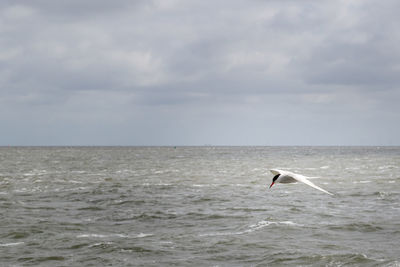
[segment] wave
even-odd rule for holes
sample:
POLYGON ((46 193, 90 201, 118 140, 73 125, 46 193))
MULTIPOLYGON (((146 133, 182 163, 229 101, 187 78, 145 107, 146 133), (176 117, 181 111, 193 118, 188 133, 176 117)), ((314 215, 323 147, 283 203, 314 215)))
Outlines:
POLYGON ((14 242, 12 243, 0 243, 0 247, 5 247, 16 246, 24 244, 26 242, 14 242))
POLYGON ((364 183, 370 183, 373 181, 367 180, 362 180, 360 181, 353 181, 353 184, 364 183))
POLYGON ((356 197, 363 197, 374 196, 378 198, 376 199, 382 199, 380 200, 389 199, 395 197, 400 193, 396 192, 393 191, 391 192, 385 191, 375 191, 373 192, 356 192, 349 195, 349 196, 356 197))
POLYGON ((257 223, 258 224, 250 225, 249 233, 250 232, 254 232, 252 231, 258 230, 270 225, 280 225, 289 226, 302 227, 305 225, 300 224, 290 221, 284 221, 276 222, 263 220, 257 223))
POLYGON ((143 183, 142 186, 149 187, 155 186, 158 187, 169 187, 174 185, 170 183, 143 183))
POLYGON ((238 211, 251 212, 256 211, 254 212, 259 211, 267 211, 270 209, 263 207, 230 207, 228 208, 227 209, 227 210, 238 211))
MULTIPOLYGON (((272 256, 273 259, 264 263, 275 265, 298 265, 333 266, 345 266, 349 265, 362 266, 370 264, 377 264, 381 265, 386 261, 383 259, 376 259, 368 256, 362 253, 335 254, 331 255, 317 255, 303 256, 299 256, 295 253, 281 253, 281 252, 272 256)), ((399 266, 397 265, 392 265, 397 263, 395 262, 389 262, 389 264, 384 266, 399 266)))
POLYGON ((392 165, 382 165, 384 166, 379 166, 378 169, 380 170, 393 169, 400 168, 398 166, 392 165))
POLYGON ((211 184, 193 184, 192 187, 196 187, 200 188, 205 187, 223 187, 245 187, 249 188, 255 186, 251 184, 234 183, 230 184, 217 184, 213 183, 211 184))
POLYGON ((300 224, 290 221, 280 221, 276 222, 272 221, 271 221, 264 220, 260 221, 255 224, 250 225, 247 229, 241 231, 231 232, 223 232, 225 231, 219 232, 201 234, 198 236, 202 237, 217 236, 238 235, 248 234, 262 229, 263 228, 273 225, 274 226, 298 227, 302 227, 305 225, 300 224))
POLYGON ((388 262, 386 266, 387 267, 400 267, 400 261, 391 261, 393 262, 388 262))
POLYGON ((153 236, 153 234, 149 234, 141 233, 133 235, 129 234, 128 235, 124 234, 101 234, 90 233, 86 234, 81 234, 75 237, 78 238, 93 238, 97 239, 114 238, 130 238, 128 239, 142 238, 146 237, 153 236))
POLYGON ((23 176, 27 177, 34 176, 39 176, 44 175, 48 173, 47 170, 35 170, 37 169, 33 170, 29 172, 23 174, 23 176))
POLYGON ((350 231, 367 232, 371 232, 380 231, 384 229, 380 226, 368 223, 349 223, 351 224, 332 225, 331 225, 327 227, 331 230, 338 230, 343 231, 345 230, 350 231))

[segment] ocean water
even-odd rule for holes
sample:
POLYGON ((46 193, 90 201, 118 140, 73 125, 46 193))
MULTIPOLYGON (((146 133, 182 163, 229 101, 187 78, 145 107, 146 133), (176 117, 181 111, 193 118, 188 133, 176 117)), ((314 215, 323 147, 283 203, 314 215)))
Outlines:
POLYGON ((0 266, 400 266, 400 147, 91 147, 0 147, 0 266), (272 177, 271 168, 285 169, 311 177, 314 183, 336 195, 331 196, 302 184, 278 184, 269 189, 272 177))

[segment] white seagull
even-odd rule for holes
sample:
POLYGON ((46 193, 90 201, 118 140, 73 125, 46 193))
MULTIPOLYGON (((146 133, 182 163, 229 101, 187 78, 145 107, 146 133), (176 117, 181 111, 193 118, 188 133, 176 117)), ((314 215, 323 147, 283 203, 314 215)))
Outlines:
POLYGON ((275 169, 271 169, 270 171, 275 175, 269 188, 270 188, 276 183, 290 183, 301 182, 306 184, 312 187, 328 194, 333 195, 333 194, 321 188, 308 180, 305 176, 298 174, 292 173, 292 172, 275 169))

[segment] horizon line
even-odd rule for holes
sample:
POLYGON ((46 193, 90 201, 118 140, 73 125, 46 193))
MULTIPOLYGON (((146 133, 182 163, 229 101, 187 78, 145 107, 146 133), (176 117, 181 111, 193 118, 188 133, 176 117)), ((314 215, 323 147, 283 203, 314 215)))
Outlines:
POLYGON ((287 145, 283 144, 275 145, 223 145, 218 144, 216 145, 211 144, 197 145, 146 145, 100 145, 96 144, 92 145, 88 144, 82 145, 58 145, 60 144, 55 145, 49 144, 51 145, 0 145, 1 148, 14 147, 399 147, 400 145, 377 145, 373 144, 363 145, 358 144, 350 145, 337 144, 333 145, 326 145, 322 144, 314 145, 287 145))

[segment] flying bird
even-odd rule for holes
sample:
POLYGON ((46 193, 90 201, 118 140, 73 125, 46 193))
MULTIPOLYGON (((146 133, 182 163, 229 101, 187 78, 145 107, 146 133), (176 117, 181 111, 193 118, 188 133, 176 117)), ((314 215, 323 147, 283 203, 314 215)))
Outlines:
POLYGON ((276 183, 292 183, 301 182, 306 184, 314 188, 326 193, 330 195, 334 195, 333 194, 321 188, 310 181, 305 176, 298 174, 292 173, 292 172, 275 169, 273 169, 269 170, 275 175, 273 178, 271 185, 268 187, 270 188, 276 183))

